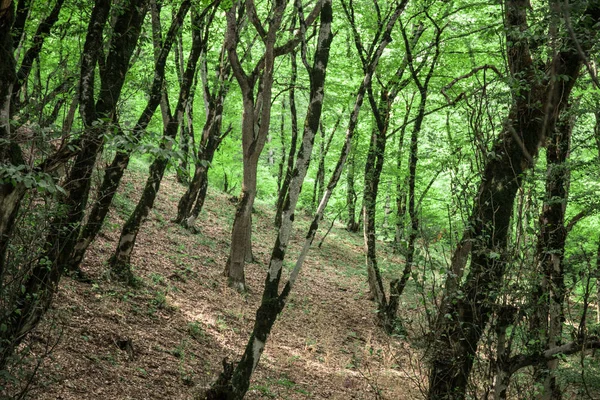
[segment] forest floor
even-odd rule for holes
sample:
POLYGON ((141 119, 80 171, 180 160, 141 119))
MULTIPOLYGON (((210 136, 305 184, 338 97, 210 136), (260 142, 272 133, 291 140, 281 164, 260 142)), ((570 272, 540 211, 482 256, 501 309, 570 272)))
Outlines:
MULTIPOLYGON (((138 237, 132 260, 134 271, 139 280, 137 287, 128 287, 110 280, 105 263, 115 247, 123 220, 134 208, 145 179, 141 171, 127 175, 102 232, 88 252, 83 268, 95 282, 87 285, 64 277, 48 317, 32 337, 38 355, 49 349, 29 390, 29 396, 39 399, 193 399, 214 380, 222 369, 222 359, 237 360, 247 341, 260 300, 268 261, 275 234, 272 205, 258 203, 255 208, 253 243, 256 262, 246 265, 246 279, 251 291, 243 296, 229 288, 222 273, 228 254, 231 226, 235 209, 231 196, 211 189, 198 223, 199 233, 193 234, 171 222, 184 189, 172 176, 165 177, 155 206, 138 237)), ((331 222, 326 221, 318 234, 286 308, 276 323, 251 384, 247 399, 413 399, 422 397, 419 388, 426 380, 420 357, 421 352, 399 337, 386 336, 378 326, 373 302, 369 300, 364 263, 362 234, 350 234, 336 224, 319 249, 317 245, 331 222)), ((300 211, 284 271, 289 271, 309 223, 309 217, 300 211)), ((403 260, 381 245, 381 264, 401 266, 403 260)), ((404 305, 401 317, 406 320, 417 314, 417 302, 404 305)))

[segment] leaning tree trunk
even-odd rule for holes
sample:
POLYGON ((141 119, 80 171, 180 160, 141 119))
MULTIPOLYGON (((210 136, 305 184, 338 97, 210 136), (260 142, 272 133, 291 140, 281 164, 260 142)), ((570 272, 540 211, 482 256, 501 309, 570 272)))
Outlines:
MULTIPOLYGON (((195 223, 203 206, 208 186, 208 171, 214 155, 222 141, 229 132, 221 133, 223 108, 225 99, 228 92, 228 83, 231 78, 231 69, 225 58, 225 48, 223 47, 221 53, 221 57, 217 85, 215 93, 211 93, 207 78, 203 78, 203 90, 206 106, 206 120, 203 130, 202 137, 195 163, 195 171, 187 190, 179 201, 177 214, 175 222, 195 231, 195 223)), ((201 69, 206 72, 206 60, 203 59, 201 69)))
MULTIPOLYGON (((95 162, 97 151, 100 147, 99 138, 102 130, 98 127, 92 127, 92 122, 96 121, 97 108, 94 102, 94 92, 93 88, 95 68, 102 42, 102 32, 108 17, 110 8, 110 0, 98 0, 95 5, 91 15, 81 63, 80 94, 82 105, 82 115, 86 129, 81 150, 72 167, 67 185, 65 185, 68 195, 65 201, 66 210, 63 216, 56 217, 51 224, 51 229, 44 252, 45 254, 24 280, 18 297, 15 301, 16 307, 5 319, 5 327, 0 334, 0 343, 3 343, 4 350, 0 356, 0 369, 2 369, 8 359, 27 333, 35 327, 49 306, 63 271, 64 265, 60 264, 60 250, 64 242, 68 241, 80 222, 87 197, 91 173, 95 162)), ((104 82, 101 93, 106 96, 107 89, 115 87, 104 82)), ((100 109, 108 113, 111 109, 110 102, 100 109)), ((118 87, 118 82, 113 83, 118 87)))
POLYGON ((214 386, 209 392, 208 398, 235 399, 242 399, 249 388, 251 376, 259 361, 269 335, 277 317, 284 307, 295 277, 291 277, 280 295, 279 286, 281 279, 283 263, 290 238, 296 206, 309 165, 313 148, 315 135, 318 130, 323 105, 325 80, 331 42, 334 36, 331 31, 332 13, 332 0, 324 0, 321 10, 321 15, 318 43, 314 58, 313 67, 309 69, 309 74, 311 86, 309 102, 303 136, 282 214, 282 222, 273 248, 261 303, 257 311, 253 330, 241 359, 232 372, 230 379, 220 379, 219 386, 214 386))
MULTIPOLYGON (((111 268, 116 275, 126 281, 131 282, 133 277, 130 267, 131 254, 140 228, 143 221, 148 215, 153 206, 165 171, 169 160, 166 155, 159 155, 150 166, 149 176, 140 200, 135 209, 123 227, 116 252, 111 259, 111 268)), ((198 61, 202 50, 205 46, 202 35, 203 15, 193 11, 192 20, 192 46, 182 81, 177 104, 173 116, 170 116, 164 132, 164 139, 160 146, 164 150, 169 150, 173 141, 176 137, 180 122, 184 114, 186 102, 190 93, 198 61)), ((210 26, 214 12, 206 23, 210 26)))
MULTIPOLYGON (((69 262, 71 263, 70 270, 78 269, 89 246, 99 232, 106 217, 115 194, 131 158, 132 147, 128 145, 127 149, 119 148, 110 165, 106 168, 103 180, 98 193, 97 200, 94 204, 87 223, 78 239, 69 262)), ((141 139, 157 108, 161 101, 163 84, 167 57, 171 49, 175 37, 183 22, 185 16, 192 4, 189 0, 182 3, 170 27, 156 60, 155 64, 153 81, 148 101, 133 130, 133 141, 136 142, 141 139)))
MULTIPOLYGON (((55 260, 61 267, 76 267, 70 260, 77 242, 88 199, 92 173, 95 166, 96 158, 102 148, 104 141, 103 137, 108 127, 103 124, 97 124, 98 119, 113 120, 120 95, 130 64, 131 57, 135 49, 147 8, 147 0, 131 1, 117 18, 110 51, 105 62, 106 67, 100 73, 101 83, 98 101, 93 105, 94 88, 93 79, 89 76, 95 72, 95 60, 90 60, 90 67, 82 71, 80 94, 80 109, 87 131, 84 135, 80 151, 70 172, 65 189, 69 195, 66 201, 68 208, 64 218, 60 218, 53 225, 56 233, 50 234, 48 242, 52 244, 51 252, 55 254, 49 260, 55 260)), ((96 52, 102 58, 102 31, 100 29, 96 52)), ((80 272, 77 266, 72 272, 80 272)))
MULTIPOLYGON (((583 60, 570 38, 564 45, 540 71, 531 56, 527 39, 520 33, 527 30, 527 1, 506 0, 506 19, 507 51, 511 75, 520 82, 527 82, 527 87, 520 86, 513 96, 513 104, 503 130, 492 148, 495 157, 488 158, 474 204, 470 221, 472 232, 471 267, 464 283, 460 287, 460 296, 450 292, 451 299, 440 312, 449 317, 443 318, 436 334, 437 341, 430 371, 428 399, 461 399, 465 397, 469 376, 475 360, 478 344, 489 320, 504 273, 506 264, 505 251, 515 195, 522 182, 523 173, 530 167, 546 135, 554 129, 557 117, 564 108, 578 76, 583 60)), ((580 34, 582 27, 578 26, 574 28, 584 55, 591 47, 593 36, 588 33, 585 37, 580 34)), ((590 7, 586 12, 585 24, 600 20, 600 7, 590 7)))
MULTIPOLYGON (((421 102, 411 138, 411 154, 409 170, 409 174, 412 178, 409 182, 409 197, 412 193, 412 219, 415 239, 418 226, 415 210, 414 199, 414 193, 416 174, 418 136, 424 116, 428 84, 434 69, 440 51, 436 51, 424 84, 420 82, 412 63, 412 47, 417 43, 423 30, 419 24, 413 36, 409 42, 405 35, 406 56, 389 82, 381 91, 379 102, 375 98, 371 85, 368 90, 371 107, 375 121, 368 152, 365 170, 365 188, 363 198, 363 208, 364 230, 366 253, 366 262, 369 286, 378 306, 378 315, 386 331, 391 333, 398 327, 396 315, 398 306, 398 298, 401 294, 398 285, 398 280, 391 281, 390 290, 390 297, 386 299, 382 277, 377 264, 375 216, 380 177, 383 167, 390 116, 394 101, 400 90, 408 85, 409 79, 401 80, 408 65, 412 73, 412 77, 421 91, 421 102)), ((413 263, 414 239, 409 244, 409 250, 406 260, 405 271, 413 263), (412 243, 413 252, 409 251, 412 243)), ((438 30, 435 45, 437 50, 441 32, 438 30)), ((360 52, 364 46, 356 46, 360 52)), ((355 37, 359 36, 355 29, 355 37)))

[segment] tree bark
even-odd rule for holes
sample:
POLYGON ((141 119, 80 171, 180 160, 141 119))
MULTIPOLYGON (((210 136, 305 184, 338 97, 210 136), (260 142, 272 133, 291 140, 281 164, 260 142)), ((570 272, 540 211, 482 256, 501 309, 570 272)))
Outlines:
MULTIPOLYGON (((570 180, 570 170, 568 164, 573 123, 573 118, 569 115, 570 107, 566 106, 555 128, 551 133, 547 140, 546 160, 547 164, 545 198, 539 220, 540 231, 538 236, 537 251, 538 272, 542 282, 536 290, 539 296, 534 296, 533 301, 537 303, 534 310, 532 333, 546 349, 551 349, 561 345, 562 339, 562 328, 564 320, 563 306, 566 290, 564 280, 564 255, 567 232, 565 225, 565 216, 568 199, 568 191, 570 180)), ((558 366, 558 358, 547 362, 545 367, 534 367, 534 373, 538 382, 542 383, 542 389, 538 398, 542 400, 558 400, 562 398, 561 390, 557 383, 555 374, 558 366)))
POLYGON ((272 251, 261 304, 257 311, 254 327, 242 357, 231 375, 231 381, 222 386, 212 388, 212 398, 209 394, 208 398, 242 399, 249 388, 251 375, 257 366, 269 335, 277 317, 283 309, 291 289, 291 285, 296 277, 291 277, 280 295, 279 284, 281 279, 283 263, 291 234, 295 209, 309 165, 313 148, 315 135, 318 130, 323 105, 326 70, 329 58, 330 45, 333 38, 331 30, 332 16, 332 0, 324 0, 321 9, 321 16, 318 43, 314 58, 313 66, 309 70, 311 86, 309 104, 302 138, 283 211, 281 225, 278 231, 278 235, 272 251))
MULTIPOLYGON (((97 200, 94 204, 87 223, 78 239, 73 251, 70 269, 74 270, 78 269, 89 246, 99 232, 108 213, 109 209, 122 177, 130 161, 132 150, 131 145, 124 148, 117 148, 117 152, 110 165, 105 171, 103 180, 98 193, 97 200)), ((164 77, 167 57, 171 49, 176 33, 181 27, 186 14, 191 6, 191 1, 184 1, 180 6, 176 16, 171 25, 157 57, 155 64, 153 81, 148 101, 133 130, 133 136, 132 140, 134 143, 140 140, 152 118, 161 100, 164 77)))
MULTIPOLYGON (((58 20, 59 14, 63 4, 64 4, 64 0, 57 0, 49 15, 41 22, 37 29, 32 41, 32 46, 26 51, 17 74, 17 79, 14 86, 12 95, 13 99, 12 108, 19 108, 19 96, 24 83, 28 78, 33 66, 34 61, 38 58, 43 46, 45 39, 49 34, 53 26, 58 20)), ((15 34, 19 37, 19 41, 21 36, 16 30, 15 34)), ((25 10, 21 9, 17 11, 25 12, 25 10)), ((18 13, 17 17, 22 17, 18 13)), ((20 23, 22 21, 18 20, 16 21, 20 23)))
MULTIPOLYGON (((7 328, 0 334, 0 341, 5 347, 0 357, 0 369, 3 369, 6 362, 25 335, 35 327, 49 306, 63 271, 64 265, 60 257, 63 244, 68 241, 80 222, 87 197, 91 172, 95 162, 97 150, 100 146, 99 129, 90 129, 98 114, 98 108, 104 113, 110 112, 109 98, 99 108, 94 103, 94 73, 102 41, 102 32, 108 17, 110 8, 110 0, 98 0, 93 9, 84 46, 83 56, 81 64, 80 93, 83 120, 87 129, 82 142, 82 148, 72 167, 67 184, 65 185, 68 195, 65 201, 66 210, 63 216, 56 217, 51 224, 44 255, 23 282, 21 292, 15 302, 15 307, 5 320, 7 328)), ((105 83, 101 91, 101 97, 113 88, 105 83)))
MULTIPOLYGON (((527 29, 527 12, 528 2, 523 0, 505 0, 506 20, 507 52, 511 76, 515 82, 526 82, 528 86, 522 86, 513 93, 513 103, 503 130, 492 148, 494 157, 488 157, 470 220, 472 232, 471 268, 464 284, 460 286, 461 295, 449 294, 451 301, 446 301, 446 308, 440 311, 444 317, 436 335, 437 341, 430 371, 428 399, 464 399, 478 343, 490 317, 505 270, 505 251, 515 195, 522 182, 523 172, 530 167, 547 134, 553 130, 558 116, 565 106, 578 75, 583 59, 572 42, 567 39, 564 48, 538 71, 529 50, 529 44, 521 32, 527 29), (567 78, 558 80, 558 76, 567 78)), ((584 22, 597 22, 600 17, 600 8, 596 5, 588 8, 584 22)), ((578 33, 580 44, 586 52, 591 46, 589 34, 585 38, 578 33)))
POLYGON ((350 232, 358 232, 359 228, 360 227, 356 217, 356 209, 357 195, 355 189, 355 172, 356 154, 351 154, 348 160, 346 172, 346 203, 347 211, 346 230, 350 232))
POLYGON ((227 19, 227 27, 226 40, 229 59, 236 79, 241 88, 243 100, 242 130, 243 174, 242 190, 237 206, 232 230, 230 252, 224 273, 227 277, 230 285, 240 291, 246 291, 244 269, 245 259, 252 258, 251 233, 252 229, 251 220, 253 204, 256 196, 257 170, 259 157, 263 149, 269 132, 271 108, 271 96, 273 81, 276 39, 286 6, 286 2, 282 0, 276 0, 273 5, 267 32, 257 18, 254 0, 245 0, 246 11, 250 20, 257 30, 265 46, 264 56, 251 74, 245 73, 238 57, 236 49, 238 32, 235 17, 239 3, 235 5, 226 13, 227 19), (258 91, 255 98, 254 88, 258 81, 258 91))
MULTIPOLYGON (((163 176, 169 160, 166 155, 160 154, 150 166, 150 172, 142 195, 135 209, 123 227, 116 252, 111 259, 111 268, 116 275, 131 284, 133 276, 130 266, 131 254, 141 225, 153 207, 163 176)), ((203 42, 202 27, 205 22, 210 25, 214 16, 214 12, 208 17, 208 21, 203 21, 204 13, 212 6, 208 6, 201 15, 194 10, 192 14, 192 46, 183 77, 177 104, 173 115, 169 115, 164 132, 164 138, 161 144, 161 149, 169 150, 177 135, 179 127, 184 115, 186 103, 190 93, 196 71, 198 61, 203 49, 207 45, 203 42)))
MULTIPOLYGON (((10 109, 13 86, 16 79, 15 63, 12 46, 13 40, 10 29, 14 18, 14 6, 12 1, 4 0, 0 2, 0 59, 4 60, 0 64, 0 164, 24 165, 20 147, 13 140, 10 123, 10 109)), ((12 183, 8 181, 0 184, 0 278, 3 277, 5 256, 22 196, 25 191, 24 185, 12 183)))
MULTIPOLYGON (((225 136, 230 132, 229 128, 225 133, 221 133, 224 101, 228 92, 228 84, 231 78, 231 68, 225 56, 225 45, 223 45, 217 82, 214 93, 211 93, 207 78, 202 78, 206 113, 206 121, 203 128, 202 139, 198 149, 198 153, 196 158, 194 175, 186 191, 178 203, 178 209, 175 222, 195 231, 195 223, 203 206, 208 186, 208 171, 214 155, 225 136)), ((201 70, 206 71, 205 59, 201 70)))
POLYGON ((295 88, 297 80, 297 64, 295 51, 292 51, 290 55, 291 59, 291 67, 290 84, 289 99, 291 123, 291 136, 289 153, 287 159, 287 166, 279 192, 276 204, 275 225, 278 228, 281 224, 282 212, 289 185, 294 164, 297 144, 298 130, 297 114, 295 98, 295 88))

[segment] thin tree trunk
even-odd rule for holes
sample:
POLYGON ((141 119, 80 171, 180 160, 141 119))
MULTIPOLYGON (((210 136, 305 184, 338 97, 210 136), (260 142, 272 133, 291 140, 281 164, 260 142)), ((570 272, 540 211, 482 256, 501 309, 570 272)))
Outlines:
MULTIPOLYGON (((562 345, 562 327, 564 320, 563 306, 566 290, 564 280, 564 255, 567 232, 565 225, 565 216, 568 199, 568 192, 570 180, 570 170, 567 164, 570 152, 571 135, 573 127, 573 118, 569 115, 570 107, 566 106, 556 126, 547 139, 546 159, 547 163, 545 199, 539 223, 540 229, 537 247, 537 256, 539 268, 542 275, 541 289, 544 295, 536 300, 542 303, 538 311, 542 317, 536 326, 540 339, 545 339, 543 344, 548 350, 562 345)), ((558 364, 558 358, 547 363, 545 369, 534 368, 539 382, 543 382, 543 389, 538 399, 545 400, 558 400, 562 398, 561 390, 556 381, 556 371, 558 364)))
MULTIPOLYGON (((17 6, 15 15, 11 30, 11 34, 13 39, 12 48, 14 49, 18 49, 21 43, 23 36, 24 28, 30 12, 31 0, 19 0, 17 6)), ((8 24, 7 27, 10 28, 11 24, 8 24)), ((8 58, 3 58, 3 60, 8 60, 8 58)))
POLYGON ((213 387, 206 398, 213 399, 242 399, 249 388, 251 376, 259 361, 269 335, 277 317, 283 309, 295 278, 291 277, 280 295, 279 290, 283 264, 291 233, 295 209, 310 162, 316 132, 318 131, 324 96, 324 87, 330 47, 333 36, 331 31, 332 13, 331 0, 324 0, 321 9, 321 16, 318 43, 314 58, 313 68, 308 68, 311 84, 310 98, 302 140, 284 207, 282 220, 269 262, 269 270, 265 280, 265 286, 260 307, 257 311, 254 327, 242 357, 231 374, 230 379, 221 379, 220 386, 213 387))
POLYGON ((290 55, 291 59, 291 67, 290 84, 289 99, 291 122, 291 136, 289 153, 287 159, 287 166, 281 187, 278 193, 278 198, 276 203, 275 226, 279 227, 281 222, 283 207, 289 186, 290 181, 295 159, 296 148, 297 144, 298 130, 297 114, 295 98, 295 88, 297 80, 297 67, 296 54, 293 50, 290 55))
POLYGON ((13 102, 12 107, 16 109, 19 105, 19 97, 21 90, 31 71, 34 61, 38 58, 43 46, 45 39, 49 34, 53 26, 58 20, 59 14, 63 4, 64 4, 64 0, 57 0, 49 15, 40 23, 32 40, 32 46, 26 51, 17 74, 17 78, 13 88, 12 99, 13 102))
POLYGON ((349 156, 346 171, 346 203, 347 211, 346 230, 350 232, 357 232, 359 228, 359 223, 356 218, 356 205, 357 195, 355 189, 355 171, 356 155, 355 153, 349 156))
MULTIPOLYGON (((153 207, 163 176, 169 160, 165 155, 159 155, 150 166, 150 173, 140 200, 132 214, 123 227, 116 252, 111 259, 111 268, 116 275, 130 283, 133 277, 130 266, 131 254, 141 225, 153 207)), ((164 132, 164 139, 161 145, 162 149, 169 150, 176 135, 185 110, 185 106, 193 83, 198 61, 203 49, 207 45, 203 43, 202 28, 204 15, 193 11, 192 18, 192 46, 184 74, 174 115, 170 116, 164 132)), ((214 11, 206 23, 210 25, 214 15, 214 11)), ((209 10, 210 5, 204 11, 209 10)))

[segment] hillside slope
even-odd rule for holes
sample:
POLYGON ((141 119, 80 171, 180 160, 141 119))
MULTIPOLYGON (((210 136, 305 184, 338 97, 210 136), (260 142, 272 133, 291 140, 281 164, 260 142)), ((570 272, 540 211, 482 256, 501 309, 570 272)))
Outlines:
MULTIPOLYGON (((88 253, 82 268, 95 280, 93 284, 80 283, 67 278, 63 279, 51 312, 33 338, 39 355, 47 348, 54 347, 49 356, 44 359, 29 392, 33 399, 192 399, 219 374, 223 357, 236 361, 247 340, 261 295, 266 266, 275 234, 272 207, 258 204, 254 216, 254 253, 258 261, 247 266, 247 282, 252 291, 243 296, 227 287, 222 271, 228 255, 230 230, 235 206, 225 194, 210 191, 198 224, 200 233, 193 234, 170 222, 183 189, 170 175, 163 181, 156 206, 139 236, 133 258, 133 266, 140 283, 134 289, 112 281, 106 272, 106 261, 115 248, 123 218, 135 206, 144 177, 142 173, 129 173, 102 233, 88 253)), ((286 309, 276 324, 254 377, 248 399, 272 398, 277 399, 419 399, 418 358, 406 343, 388 337, 377 327, 373 304, 368 298, 361 235, 352 235, 335 226, 321 247, 312 249, 286 309)), ((308 217, 298 218, 292 246, 288 259, 292 260, 306 230, 308 217)), ((401 262, 389 254, 388 264, 401 262)))

